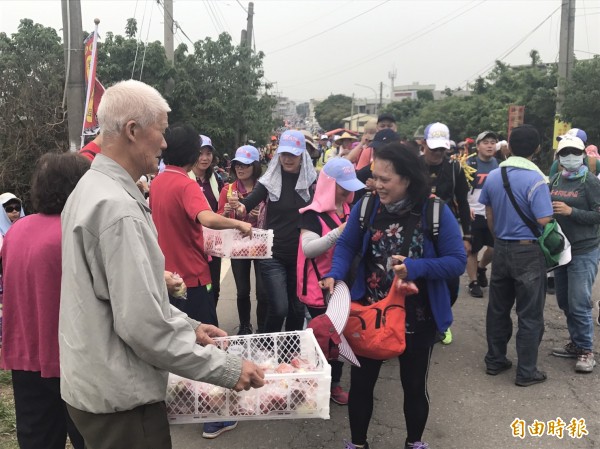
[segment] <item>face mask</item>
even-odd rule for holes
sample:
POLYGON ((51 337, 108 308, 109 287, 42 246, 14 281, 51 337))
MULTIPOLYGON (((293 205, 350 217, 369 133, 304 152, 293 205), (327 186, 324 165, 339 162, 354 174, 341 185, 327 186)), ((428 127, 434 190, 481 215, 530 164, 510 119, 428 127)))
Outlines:
POLYGON ((566 156, 559 156, 559 161, 561 166, 566 170, 570 172, 574 172, 578 170, 583 164, 583 155, 576 156, 571 154, 566 156))

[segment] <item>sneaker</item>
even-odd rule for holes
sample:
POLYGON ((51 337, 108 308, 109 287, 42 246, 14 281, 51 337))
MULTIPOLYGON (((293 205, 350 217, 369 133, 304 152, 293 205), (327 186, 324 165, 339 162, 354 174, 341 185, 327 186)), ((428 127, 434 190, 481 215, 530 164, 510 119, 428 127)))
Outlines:
POLYGON ((511 368, 512 367, 512 363, 510 360, 506 360, 501 366, 492 368, 493 367, 487 367, 486 370, 486 374, 495 376, 511 368))
POLYGON ((348 403, 348 393, 343 390, 341 386, 331 387, 331 395, 330 397, 332 401, 339 405, 347 405, 348 403))
POLYGON ((254 333, 252 325, 249 323, 247 324, 240 324, 239 327, 237 335, 250 335, 254 333))
POLYGON ((582 353, 577 356, 577 361, 575 367, 575 372, 586 373, 592 373, 593 369, 596 364, 593 352, 589 351, 591 352, 582 353))
POLYGON ((450 328, 448 328, 446 332, 443 334, 441 334, 443 338, 441 339, 441 343, 445 345, 448 345, 452 343, 452 333, 450 328))
POLYGON ((545 372, 541 371, 536 371, 533 377, 526 379, 517 379, 515 382, 516 385, 522 387, 527 387, 536 384, 544 382, 547 380, 547 376, 545 372))
POLYGON ((366 443, 362 446, 359 446, 355 445, 352 443, 345 440, 344 441, 344 445, 345 443, 344 449, 369 449, 369 445, 368 442, 364 442, 366 443))
POLYGON ((405 443, 405 449, 428 449, 429 447, 429 445, 427 443, 419 441, 412 443, 405 443))
POLYGON ((468 287, 470 295, 473 297, 478 298, 482 298, 483 296, 483 292, 478 282, 479 281, 473 281, 471 282, 470 282, 468 287))
POLYGON ((554 276, 552 276, 547 278, 547 289, 546 293, 550 295, 555 295, 555 281, 554 276))
POLYGON ((487 269, 478 267, 477 270, 477 281, 480 287, 488 287, 488 280, 486 276, 486 273, 487 269))
POLYGON ((235 429, 238 423, 237 421, 226 421, 222 422, 210 422, 204 423, 202 437, 208 439, 212 439, 216 438, 223 433, 231 430, 235 429))
POLYGON ((581 351, 572 341, 562 347, 552 348, 552 355, 559 357, 568 358, 577 358, 581 351))

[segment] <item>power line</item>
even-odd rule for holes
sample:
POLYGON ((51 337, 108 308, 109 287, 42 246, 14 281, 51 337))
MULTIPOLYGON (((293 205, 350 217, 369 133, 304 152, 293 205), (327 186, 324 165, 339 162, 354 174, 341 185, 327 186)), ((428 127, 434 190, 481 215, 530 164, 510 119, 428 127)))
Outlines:
POLYGON ((212 13, 209 8, 207 3, 205 2, 203 2, 203 3, 215 30, 218 35, 220 32, 218 27, 213 17, 212 13))
POLYGON ((460 85, 468 84, 468 81, 478 76, 487 71, 495 65, 496 61, 505 59, 507 57, 515 50, 530 36, 536 31, 558 11, 562 7, 560 6, 551 12, 551 14, 544 19, 536 26, 522 38, 519 40, 512 46, 498 57, 494 59, 492 63, 486 65, 485 67, 474 74, 460 85))
POLYGON ((154 5, 152 5, 148 24, 147 31, 146 41, 144 45, 144 50, 143 57, 140 70, 140 76, 139 80, 141 81, 145 61, 145 57, 148 46, 149 35, 152 17, 153 12, 154 8, 154 5))
POLYGON ((240 1, 241 0, 236 0, 238 5, 243 9, 246 14, 248 14, 248 11, 243 5, 240 1))
POLYGON ((166 18, 164 16, 165 10, 177 31, 181 31, 181 32, 194 47, 194 43, 185 32, 179 24, 173 17, 169 11, 165 9, 164 5, 162 0, 156 0, 159 5, 163 8, 161 12, 162 15, 164 20, 166 18))
POLYGON ((314 38, 331 31, 351 21, 372 11, 387 3, 392 0, 386 0, 381 3, 365 11, 342 22, 321 32, 315 34, 308 37, 297 42, 280 48, 269 52, 269 54, 274 54, 281 51, 285 50, 303 43, 314 38))
MULTIPOLYGON (((485 0, 480 0, 478 3, 459 13, 458 12, 466 6, 463 5, 425 27, 426 30, 415 36, 404 37, 397 42, 377 52, 372 56, 354 63, 349 64, 333 70, 317 78, 308 81, 304 81, 296 84, 282 87, 283 88, 295 87, 316 82, 325 79, 329 78, 338 74, 362 65, 384 56, 388 56, 393 51, 437 30, 441 27, 459 18, 485 2, 485 0), (449 18, 448 20, 443 20, 449 18)), ((472 0, 468 5, 478 0, 472 0)))
POLYGON ((213 4, 212 1, 208 0, 204 3, 208 8, 209 9, 212 16, 219 27, 219 34, 225 31, 224 27, 221 21, 216 12, 213 4))
POLYGON ((223 14, 218 1, 213 1, 215 9, 220 17, 221 21, 224 25, 226 32, 228 32, 231 36, 231 29, 224 14, 223 14))
MULTIPOLYGON (((136 42, 136 52, 134 57, 134 61, 132 69, 131 79, 133 79, 135 69, 136 65, 139 48, 139 45, 141 41, 141 37, 138 37, 137 41, 136 42)), ((144 4, 144 9, 142 18, 142 22, 140 28, 138 36, 141 36, 145 19, 146 9, 148 2, 148 0, 146 0, 144 4)), ((136 11, 137 9, 137 1, 136 3, 136 11)), ((134 18, 135 16, 135 10, 134 12, 134 18)))
POLYGON ((318 18, 312 18, 291 29, 286 29, 286 33, 272 37, 262 42, 263 46, 266 43, 286 37, 296 31, 301 29, 305 29, 309 25, 314 26, 315 22, 321 19, 325 18, 329 19, 334 13, 343 8, 345 8, 348 3, 350 3, 350 0, 339 6, 338 6, 331 10, 323 13, 320 13, 318 18))

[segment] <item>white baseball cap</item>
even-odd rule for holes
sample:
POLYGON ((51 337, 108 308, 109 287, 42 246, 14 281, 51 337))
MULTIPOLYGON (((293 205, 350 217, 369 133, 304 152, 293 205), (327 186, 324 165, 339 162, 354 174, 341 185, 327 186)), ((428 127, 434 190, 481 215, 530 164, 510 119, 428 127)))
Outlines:
POLYGON ((426 141, 427 145, 430 149, 437 148, 441 148, 450 149, 450 133, 448 128, 445 124, 438 122, 430 124, 426 128, 424 134, 424 138, 426 141))

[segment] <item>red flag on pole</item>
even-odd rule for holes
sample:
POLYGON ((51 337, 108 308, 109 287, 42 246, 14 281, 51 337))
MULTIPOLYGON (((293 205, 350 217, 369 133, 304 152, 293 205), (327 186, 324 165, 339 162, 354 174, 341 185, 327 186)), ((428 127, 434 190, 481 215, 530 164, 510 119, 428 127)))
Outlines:
POLYGON ((104 88, 100 82, 96 79, 97 55, 97 39, 98 41, 97 24, 95 31, 91 33, 84 42, 85 73, 86 85, 87 85, 85 111, 82 130, 82 147, 83 145, 83 139, 85 135, 95 135, 98 130, 97 111, 100 100, 104 92, 104 88))

